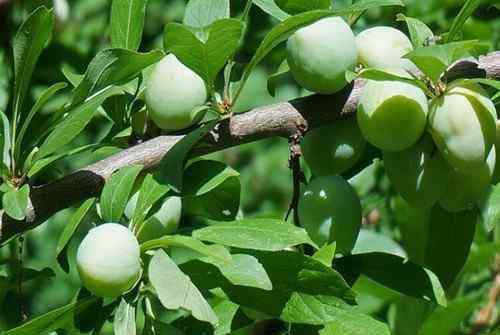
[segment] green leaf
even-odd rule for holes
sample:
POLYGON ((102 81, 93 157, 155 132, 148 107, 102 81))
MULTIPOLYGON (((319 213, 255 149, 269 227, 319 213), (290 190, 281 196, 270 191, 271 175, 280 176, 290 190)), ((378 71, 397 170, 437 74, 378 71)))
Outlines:
POLYGON ((182 308, 190 312, 196 319, 208 322, 217 327, 218 322, 217 317, 212 309, 198 289, 194 286, 189 277, 184 274, 163 250, 157 250, 151 260, 148 269, 148 277, 157 294, 160 301, 165 308, 172 310, 176 310, 182 308))
POLYGON ((447 307, 439 307, 435 310, 432 313, 422 326, 422 327, 418 335, 451 334, 458 330, 464 321, 477 307, 480 301, 480 296, 476 295, 476 296, 461 297, 450 302, 447 307))
POLYGON ((40 109, 44 107, 47 102, 58 92, 63 89, 67 87, 67 84, 63 82, 57 83, 51 86, 44 91, 37 100, 24 120, 20 131, 17 139, 16 140, 16 151, 17 149, 16 158, 20 157, 19 156, 20 151, 22 148, 22 142, 25 134, 33 118, 40 109))
POLYGON ((346 256, 335 261, 335 268, 340 269, 340 272, 352 279, 356 278, 361 274, 386 287, 409 296, 435 302, 444 306, 446 305, 446 296, 437 276, 433 272, 414 263, 404 258, 390 254, 377 252, 346 256))
POLYGON ((100 197, 101 215, 105 222, 112 222, 119 223, 122 216, 136 179, 143 167, 140 165, 130 165, 132 166, 125 167, 116 172, 107 180, 100 197))
POLYGON ((188 26, 196 28, 201 28, 206 27, 218 20, 225 19, 230 17, 230 0, 190 0, 186 6, 183 23, 188 26))
POLYGON ((163 185, 158 183, 150 173, 144 179, 140 189, 138 199, 135 207, 133 216, 132 220, 133 224, 138 229, 140 228, 149 211, 155 203, 163 197, 169 190, 168 186, 163 185))
POLYGON ((274 0, 253 0, 253 3, 266 13, 270 15, 276 19, 280 21, 283 21, 287 19, 290 15, 282 10, 281 8, 277 6, 274 0))
POLYGON ((400 81, 408 84, 413 85, 421 89, 425 92, 428 90, 425 84, 421 81, 416 79, 404 77, 383 70, 372 68, 368 68, 361 71, 358 76, 361 78, 377 81, 400 81))
POLYGON ((319 250, 314 253, 313 258, 319 261, 325 265, 327 266, 331 266, 335 256, 336 246, 336 242, 334 242, 330 244, 326 244, 319 249, 319 250))
POLYGON ((7 117, 4 113, 0 111, 0 120, 1 124, 0 139, 1 161, 6 167, 10 167, 11 163, 10 152, 11 146, 10 124, 7 117))
POLYGON ((111 46, 114 48, 121 48, 136 51, 139 47, 141 41, 144 24, 147 0, 113 0, 111 8, 111 16, 110 20, 111 32, 111 46))
POLYGON ((58 308, 27 322, 20 326, 2 333, 2 335, 36 335, 45 334, 60 328, 72 320, 74 316, 84 311, 89 308, 97 302, 99 298, 93 297, 90 297, 74 302, 65 306, 58 308))
POLYGON ((18 189, 11 189, 3 195, 2 202, 3 200, 3 207, 6 213, 12 218, 17 220, 21 220, 25 218, 27 208, 28 204, 30 190, 29 185, 25 185, 18 189))
POLYGON ((490 267, 494 262, 494 258, 500 251, 500 243, 485 243, 478 245, 473 244, 468 258, 466 263, 461 272, 463 274, 479 272, 490 267))
POLYGON ((235 19, 225 19, 214 22, 208 29, 206 42, 201 41, 188 27, 177 23, 170 23, 166 25, 164 36, 164 45, 166 50, 173 53, 181 62, 199 75, 206 82, 209 91, 213 91, 214 82, 218 74, 240 46, 240 43, 244 29, 244 25, 242 21, 235 19))
POLYGON ((227 249, 223 248, 219 246, 207 245, 196 239, 188 236, 174 235, 169 235, 158 239, 152 240, 146 242, 141 245, 141 249, 143 252, 149 250, 161 248, 178 247, 187 248, 214 259, 220 262, 225 263, 231 261, 231 256, 227 249))
POLYGON ((268 79, 267 86, 268 92, 273 96, 275 96, 276 87, 282 82, 289 82, 290 78, 292 78, 287 60, 284 60, 280 65, 275 73, 271 74, 268 79))
POLYGON ((135 307, 130 304, 123 298, 122 298, 118 307, 115 312, 114 320, 113 325, 114 335, 135 335, 136 333, 135 307))
POLYGON ((183 186, 183 176, 184 166, 190 152, 200 140, 210 132, 216 125, 218 121, 212 121, 205 124, 186 135, 176 143, 174 145, 165 155, 162 159, 159 167, 155 175, 156 180, 161 184, 164 184, 169 186, 175 191, 180 193, 183 186))
POLYGON ((75 105, 81 103, 88 97, 111 85, 118 85, 123 84, 133 79, 139 75, 143 69, 159 61, 163 56, 163 52, 157 50, 146 53, 141 53, 124 49, 105 49, 98 53, 89 64, 83 79, 75 89, 72 104, 75 105))
POLYGON ((201 240, 228 246, 256 250, 262 250, 275 251, 306 243, 313 245, 313 243, 310 239, 305 230, 277 219, 248 219, 224 223, 220 223, 194 231, 192 236, 201 240))
POLYGON ((54 21, 53 9, 49 10, 46 7, 42 6, 34 10, 24 22, 19 29, 14 38, 13 43, 14 69, 14 79, 13 112, 13 124, 17 124, 19 115, 23 112, 23 108, 34 68, 43 49, 51 38, 54 21))
POLYGON ((330 8, 331 0, 311 0, 307 1, 299 0, 275 0, 276 4, 284 11, 293 15, 312 10, 328 9, 330 8))
POLYGON ((370 0, 368 1, 361 1, 352 5, 335 11, 321 10, 317 10, 303 13, 290 17, 276 26, 269 32, 261 43, 250 62, 246 66, 239 84, 233 98, 233 102, 237 101, 246 82, 249 78, 250 74, 261 61, 277 46, 288 39, 295 31, 303 27, 311 24, 323 18, 334 16, 345 15, 376 7, 384 6, 405 5, 399 0, 370 0))
POLYGON ((491 186, 482 198, 479 203, 481 218, 484 223, 486 228, 489 233, 496 227, 500 227, 500 184, 496 184, 498 185, 491 186))
POLYGON ((473 40, 471 41, 463 41, 417 48, 406 55, 404 57, 409 59, 425 74, 435 81, 439 79, 442 73, 455 61, 461 58, 469 56, 476 56, 482 53, 483 43, 473 40))
POLYGON ((351 253, 354 254, 359 254, 373 252, 382 252, 396 255, 402 257, 406 257, 406 254, 403 248, 397 243, 389 237, 380 233, 365 229, 361 229, 359 233, 358 238, 354 247, 351 253))
POLYGON ((461 79, 453 81, 447 88, 449 90, 454 87, 475 84, 480 84, 484 85, 489 86, 496 89, 496 90, 500 90, 500 81, 498 80, 479 78, 475 78, 471 79, 461 79))
POLYGON ((226 335, 231 333, 233 320, 240 306, 228 300, 224 300, 216 305, 215 305, 213 309, 219 321, 218 327, 214 330, 214 335, 226 335))
POLYGON ((64 146, 74 139, 86 126, 92 118, 96 110, 103 102, 107 98, 112 95, 117 94, 117 90, 105 90, 89 99, 68 112, 68 114, 61 122, 56 125, 51 133, 50 133, 41 146, 35 157, 36 160, 46 157, 64 146))
POLYGON ((61 259, 61 255, 63 258, 63 253, 79 225, 82 221, 90 209, 94 205, 96 198, 92 198, 85 201, 73 214, 69 220, 69 222, 65 225, 64 229, 59 238, 56 249, 56 258, 63 269, 67 272, 69 271, 69 266, 66 260, 61 259))
POLYGON ((435 37, 431 29, 424 23, 416 18, 408 17, 401 13, 397 14, 397 21, 405 21, 407 25, 411 40, 414 48, 424 47, 424 46, 435 37))
POLYGON ((194 215, 205 217, 213 220, 228 221, 234 220, 237 214, 240 204, 240 200, 241 186, 238 172, 221 162, 206 160, 200 160, 190 165, 184 173, 183 192, 183 207, 185 212, 194 215))
POLYGON ((463 26, 466 21, 473 13, 477 9, 481 3, 481 0, 466 0, 466 1, 458 14, 453 21, 449 32, 446 36, 445 42, 449 42, 454 40, 456 35, 460 32, 463 26))

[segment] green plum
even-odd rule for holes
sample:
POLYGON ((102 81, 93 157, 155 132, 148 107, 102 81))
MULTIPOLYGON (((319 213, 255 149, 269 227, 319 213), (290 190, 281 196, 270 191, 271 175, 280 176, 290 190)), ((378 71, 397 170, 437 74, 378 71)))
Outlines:
POLYGON ((317 93, 330 94, 337 92, 346 86, 345 71, 349 69, 353 69, 357 60, 357 54, 354 34, 348 24, 341 17, 331 17, 322 19, 310 25, 296 31, 289 39, 287 43, 287 58, 291 73, 294 78, 303 88, 317 93))
POLYGON ((464 173, 452 168, 450 174, 450 180, 446 192, 440 202, 441 206, 448 211, 453 212, 457 212, 466 209, 471 209, 475 204, 487 190, 491 182, 496 162, 496 151, 494 145, 491 149, 486 162, 483 162, 483 165, 469 173, 464 173))
POLYGON ((141 243, 150 240, 163 237, 163 236, 174 233, 178 228, 182 212, 182 202, 180 197, 173 196, 167 198, 163 203, 160 209, 143 223, 138 233, 138 238, 141 243))
POLYGON ((320 246, 335 241, 338 253, 347 254, 352 250, 356 241, 362 220, 362 214, 360 200, 357 194, 353 188, 346 180, 339 176, 323 176, 314 179, 308 184, 300 198, 298 212, 300 223, 306 230, 313 241, 320 246))
POLYGON ((145 99, 149 114, 154 123, 160 128, 166 130, 178 130, 186 128, 199 121, 202 115, 197 107, 201 106, 207 101, 207 92, 205 84, 201 77, 183 64, 173 54, 169 54, 156 64, 147 82, 145 93, 145 99))
POLYGON ((437 146, 443 156, 452 167, 464 173, 470 173, 483 167, 491 148, 495 142, 496 136, 496 111, 492 102, 481 92, 480 88, 470 86, 468 87, 456 87, 432 101, 429 116, 429 130, 432 135, 437 146))
POLYGON ((359 160, 363 153, 366 143, 360 131, 355 118, 337 121, 332 124, 319 127, 308 132, 304 138, 301 145, 304 157, 306 162, 315 176, 341 174, 350 168, 359 160))
MULTIPOLYGON (((417 142, 423 134, 426 126, 428 109, 427 99, 423 91, 414 85, 398 81, 376 81, 368 80, 364 88, 359 101, 357 116, 359 126, 363 135, 368 142, 381 149, 387 151, 399 151, 408 148, 417 142)), ((408 76, 408 74, 403 72, 397 71, 398 75, 408 76)))
POLYGON ((363 31, 356 36, 356 44, 359 56, 357 61, 367 67, 376 68, 398 68, 408 70, 412 70, 416 69, 415 65, 407 59, 401 58, 406 54, 413 50, 412 43, 405 34, 395 28, 384 26, 377 26, 363 31))
POLYGON ((405 150, 396 152, 384 151, 383 153, 384 165, 388 176, 395 190, 399 192, 404 199, 414 207, 430 207, 440 199, 444 194, 446 190, 448 179, 448 170, 450 169, 446 162, 435 147, 431 137, 428 135, 422 138, 418 143, 405 150))
POLYGON ((95 295, 101 297, 117 297, 130 290, 139 279, 141 275, 140 250, 139 244, 133 233, 128 229, 120 224, 112 223, 107 223, 98 226, 90 230, 79 246, 77 253, 77 266, 79 274, 84 286, 95 295))

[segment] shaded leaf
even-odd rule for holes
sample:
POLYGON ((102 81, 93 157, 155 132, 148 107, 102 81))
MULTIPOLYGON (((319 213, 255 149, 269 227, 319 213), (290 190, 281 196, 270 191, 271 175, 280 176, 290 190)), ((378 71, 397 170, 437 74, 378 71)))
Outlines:
POLYGON ((290 15, 282 10, 281 8, 277 6, 274 0, 253 0, 253 3, 261 9, 266 13, 270 15, 276 19, 280 21, 283 21, 289 17, 290 17, 290 15))
POLYGON ((453 21, 449 32, 446 36, 445 41, 449 42, 454 40, 456 35, 460 32, 463 26, 466 21, 473 13, 477 9, 481 3, 481 0, 466 0, 460 11, 453 21))
POLYGON ((27 208, 28 204, 30 190, 29 185, 23 185, 20 189, 16 189, 12 188, 4 194, 2 199, 3 203, 3 207, 6 213, 12 218, 17 220, 21 220, 25 218, 27 208))

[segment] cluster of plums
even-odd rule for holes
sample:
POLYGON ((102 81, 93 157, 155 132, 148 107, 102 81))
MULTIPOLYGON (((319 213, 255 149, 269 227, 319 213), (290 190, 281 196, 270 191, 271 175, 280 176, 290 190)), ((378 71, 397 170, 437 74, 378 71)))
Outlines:
MULTIPOLYGON (((361 221, 359 200, 347 181, 338 176, 352 167, 362 155, 366 141, 382 151, 385 169, 393 187, 413 207, 430 207, 437 203, 447 211, 456 212, 473 207, 492 182, 496 182, 495 169, 495 151, 497 115, 494 105, 479 85, 452 86, 430 101, 420 87, 401 81, 381 81, 367 80, 359 100, 357 117, 344 120, 312 130, 305 136, 302 147, 305 159, 315 178, 305 189, 299 207, 301 222, 315 241, 319 244, 335 240, 339 251, 347 252, 352 249, 361 221), (336 227, 334 222, 339 222, 342 227, 336 227)), ((355 36, 348 25, 340 18, 327 18, 297 31, 288 41, 288 63, 295 80, 306 89, 319 93, 336 93, 346 85, 345 70, 352 70, 357 63, 403 77, 411 78, 410 72, 418 71, 410 61, 402 57, 413 49, 411 42, 401 31, 388 27, 377 27, 368 29, 355 36)))

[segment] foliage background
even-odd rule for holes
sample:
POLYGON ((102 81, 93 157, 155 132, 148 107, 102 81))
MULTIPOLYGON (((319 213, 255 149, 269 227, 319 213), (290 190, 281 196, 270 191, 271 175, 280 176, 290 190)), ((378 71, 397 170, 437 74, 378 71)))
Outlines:
MULTIPOLYGON (((61 69, 65 67, 82 74, 91 58, 100 50, 108 46, 109 0, 0 1, 0 109, 5 109, 12 83, 10 43, 14 33, 27 14, 41 4, 55 7, 57 16, 56 32, 49 47, 42 55, 34 75, 31 96, 33 100, 52 83, 64 80, 61 69)), ((288 150, 286 139, 272 139, 228 150, 211 156, 216 159, 222 160, 240 172, 242 185, 241 211, 247 216, 268 216, 282 217, 291 196, 291 176, 287 166, 288 150)), ((24 265, 38 270, 48 265, 57 273, 56 277, 29 283, 25 290, 24 303, 30 315, 38 315, 68 302, 80 286, 74 267, 69 275, 61 271, 55 260, 55 249, 58 237, 72 210, 68 209, 51 218, 52 222, 43 225, 26 235, 24 265)), ((404 216, 383 172, 379 171, 362 182, 364 211, 366 217, 364 229, 384 234, 405 246, 401 238, 399 218, 404 216)), ((365 281, 356 288, 366 293, 361 295, 361 308, 390 323, 398 335, 415 334, 413 325, 419 323, 419 312, 409 300, 365 281), (411 307, 405 312, 405 305, 411 307)), ((281 46, 273 51, 253 74, 236 108, 240 112, 250 108, 288 99, 302 94, 292 81, 279 83, 276 98, 267 93, 267 78, 278 66, 285 53, 281 46)), ((143 40, 140 50, 149 50, 160 45, 164 25, 168 22, 182 20, 186 0, 149 0, 143 40)), ((461 0, 407 0, 404 14, 416 17, 428 24, 436 34, 446 31, 462 4, 461 0)), ((492 50, 500 50, 500 11, 492 6, 495 0, 483 1, 482 6, 465 25, 464 39, 479 39, 489 43, 492 50)), ((465 276, 457 290, 476 295, 471 311, 476 311, 486 302, 493 274, 488 265, 493 263, 495 252, 489 252, 474 261, 471 273, 465 276)), ((255 7, 251 11, 250 25, 238 61, 247 62, 274 23, 272 18, 255 7)), ((81 154, 59 162, 40 177, 38 183, 54 179, 103 157, 106 153, 101 151, 81 154)), ((375 25, 396 26, 405 31, 404 23, 393 20, 401 8, 384 8, 370 11, 354 26, 356 31, 375 25)), ((10 328, 20 323, 18 299, 12 291, 0 304, 0 331, 10 328)), ((75 142, 80 145, 96 142, 110 125, 104 117, 96 117, 75 142)), ((0 249, 0 263, 8 264, 7 271, 15 269, 15 246, 0 249)), ((479 224, 472 255, 483 244, 496 242, 497 238, 484 233, 479 224)), ((79 227, 79 237, 74 239, 70 247, 70 254, 75 253, 78 242, 91 225, 91 217, 79 227)), ((63 96, 45 107, 42 114, 53 113, 64 100, 63 96)), ((231 1, 233 15, 241 11, 246 0, 231 1)), ((181 228, 194 224, 196 219, 184 216, 181 228)), ((458 334, 469 334, 470 322, 465 322, 458 334)), ((474 312, 468 317, 474 319, 474 312)))

